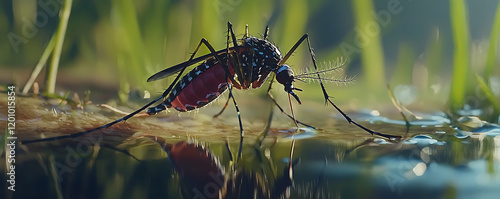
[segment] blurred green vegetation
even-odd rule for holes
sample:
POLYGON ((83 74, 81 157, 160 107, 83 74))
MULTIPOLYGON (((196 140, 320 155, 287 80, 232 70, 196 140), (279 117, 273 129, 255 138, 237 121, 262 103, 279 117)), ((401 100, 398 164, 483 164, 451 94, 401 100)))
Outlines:
POLYGON ((469 31, 467 18, 468 18, 466 9, 465 5, 465 1, 461 0, 455 0, 457 1, 450 0, 450 5, 451 9, 450 16, 452 25, 454 46, 453 67, 452 78, 450 92, 450 104, 452 109, 456 110, 461 109, 464 103, 465 94, 466 88, 471 85, 466 83, 469 77, 467 76, 469 63, 469 31))
MULTIPOLYGON (((477 2, 467 1, 401 1, 397 0, 375 1, 317 1, 311 2, 303 0, 273 1, 214 0, 210 1, 132 1, 105 1, 73 1, 71 13, 60 56, 52 56, 53 62, 60 59, 57 79, 56 92, 92 90, 98 96, 101 89, 108 100, 118 98, 125 103, 130 96, 131 91, 150 91, 154 96, 166 88, 171 78, 148 84, 145 80, 151 75, 160 70, 186 60, 201 38, 205 38, 217 49, 225 48, 227 21, 231 21, 238 36, 242 36, 246 23, 252 36, 258 36, 263 33, 267 24, 270 28, 269 39, 277 44, 284 54, 305 33, 309 33, 312 46, 317 54, 316 58, 320 63, 333 61, 340 57, 348 60, 345 70, 346 76, 356 76, 356 81, 348 87, 327 86, 338 101, 350 101, 355 104, 390 102, 385 90, 387 83, 395 88, 399 85, 408 85, 416 88, 418 101, 409 104, 424 109, 431 104, 430 109, 448 109, 452 112, 461 109, 487 109, 493 106, 491 100, 500 100, 498 41, 500 26, 500 7, 495 0, 477 2), (475 73, 484 78, 486 88, 474 78, 475 73), (483 89, 494 96, 484 97, 483 89)), ((63 7, 57 0, 42 1, 30 0, 26 1, 3 1, 0 10, 0 34, 6 39, 0 47, 0 67, 9 72, 3 73, 1 83, 14 83, 24 86, 35 65, 39 62, 52 37, 60 26, 59 9, 63 7)), ((305 45, 298 49, 288 63, 297 71, 303 71, 312 65, 305 45)), ((317 84, 299 84, 297 87, 307 90, 300 93, 304 99, 321 101, 322 97, 317 84)), ((41 75, 35 80, 40 83, 50 81, 41 75)), ((51 88, 44 86, 41 90, 51 92, 51 88)), ((204 48, 198 54, 209 53, 204 48)))
MULTIPOLYGON (((454 113, 465 110, 465 114, 475 114, 478 109, 483 120, 498 122, 500 94, 499 46, 500 22, 500 3, 496 0, 472 1, 437 1, 431 0, 413 1, 393 0, 371 1, 313 1, 299 0, 279 1, 207 0, 203 1, 151 0, 73 1, 60 54, 49 57, 61 35, 55 33, 63 20, 59 18, 60 0, 7 0, 0 3, 0 32, 2 44, 0 48, 0 84, 16 83, 21 90, 38 62, 41 66, 49 59, 59 62, 55 93, 66 98, 72 92, 81 94, 88 90, 92 91, 91 99, 96 103, 112 99, 119 99, 123 102, 146 90, 156 96, 166 88, 171 78, 148 84, 146 78, 158 71, 186 60, 201 38, 206 38, 217 50, 226 47, 226 21, 231 21, 238 36, 242 36, 246 23, 253 37, 262 34, 267 24, 270 28, 269 38, 279 46, 284 55, 304 33, 309 33, 316 57, 320 64, 342 57, 348 60, 344 73, 349 77, 356 76, 356 81, 347 86, 326 85, 331 95, 345 107, 391 109, 389 96, 385 90, 387 83, 394 89, 395 98, 410 109, 437 110, 454 113), (404 101, 405 95, 412 95, 416 100, 404 101)), ((163 159, 144 160, 144 165, 125 155, 117 156, 114 151, 98 149, 94 157, 85 157, 59 188, 54 171, 54 162, 63 162, 66 154, 59 154, 42 163, 35 159, 19 166, 19 173, 32 172, 37 175, 23 175, 29 180, 19 180, 20 186, 33 188, 34 191, 17 193, 31 195, 48 192, 66 196, 113 197, 136 198, 146 196, 162 196, 179 190, 171 163, 163 159), (46 173, 52 174, 53 179, 46 178, 46 173)), ((453 144, 440 145, 434 156, 438 163, 449 161, 445 168, 457 168, 457 173, 463 173, 464 163, 478 159, 485 159, 492 165, 495 148, 493 137, 465 141, 454 136, 444 138, 453 144)), ((332 143, 330 138, 318 137, 326 143, 318 145, 318 140, 297 142, 296 156, 302 159, 303 164, 327 157, 339 157, 359 143, 332 143), (318 153, 317 148, 323 149, 330 154, 318 153)), ((361 194, 365 198, 373 192, 370 177, 348 177, 350 183, 345 183, 346 177, 324 186, 328 190, 356 189, 349 193, 361 194), (369 191, 355 192, 361 188, 369 191)), ((297 82, 297 87, 305 90, 299 94, 307 109, 308 101, 324 102, 318 84, 297 82)), ((288 62, 298 73, 312 66, 305 44, 297 50, 288 62)), ((277 162, 282 162, 283 153, 287 153, 289 145, 285 144, 272 150, 277 162)), ((45 74, 34 80, 40 83, 42 91, 51 91, 43 83, 49 81, 45 74)), ((225 147, 221 144, 211 146, 211 150, 222 156, 225 147)), ((368 147, 355 153, 367 154, 382 150, 368 147)), ((281 86, 275 84, 274 92, 278 99, 283 92, 281 86)), ((388 125, 388 132, 403 130, 388 125)), ((327 162, 321 160, 321 165, 307 171, 316 171, 327 162)), ((411 156, 393 152, 394 158, 411 156)), ((366 164, 367 157, 359 156, 361 164, 366 164)), ((339 139, 358 139, 349 134, 339 139)), ((152 150, 142 150, 147 154, 158 149, 155 144, 152 150)), ((346 132, 350 132, 352 127, 339 126, 346 132)), ((209 52, 203 47, 198 55, 209 52)), ((316 176, 309 173, 301 173, 305 177, 316 176)), ((242 93, 235 97, 243 101, 242 93)), ((415 129, 420 134, 426 129, 415 129)), ((429 182, 435 180, 435 176, 430 176, 429 182)), ((264 88, 252 92, 265 92, 264 88)), ((474 182, 468 178, 461 180, 474 182)), ((408 164, 404 161, 397 164, 408 164)))

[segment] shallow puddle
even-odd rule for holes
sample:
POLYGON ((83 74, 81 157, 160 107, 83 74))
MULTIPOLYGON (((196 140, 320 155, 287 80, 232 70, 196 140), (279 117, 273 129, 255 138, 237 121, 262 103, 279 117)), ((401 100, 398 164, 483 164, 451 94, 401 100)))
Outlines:
MULTIPOLYGON (((226 113, 214 120, 211 113, 219 111, 217 107, 200 113, 178 116, 174 113, 145 118, 136 118, 84 137, 18 146, 16 162, 16 188, 22 191, 12 193, 14 198, 55 198, 59 195, 65 198, 215 198, 222 196, 229 198, 277 198, 287 196, 291 198, 496 198, 500 193, 500 127, 471 117, 459 118, 452 126, 446 115, 439 113, 422 114, 422 120, 411 121, 408 133, 404 121, 381 116, 374 110, 349 112, 353 119, 368 127, 384 133, 402 136, 402 140, 390 140, 370 135, 340 118, 338 114, 325 114, 327 118, 320 122, 320 131, 304 127, 298 130, 276 110, 271 128, 265 132, 267 119, 258 120, 244 119, 245 140, 241 154, 241 159, 237 160, 239 141, 239 130, 237 121, 232 113, 226 113)), ((91 106, 82 111, 54 106, 61 110, 52 109, 53 105, 44 101, 30 98, 19 98, 17 126, 19 141, 39 138, 41 133, 47 137, 78 132, 99 126, 120 116, 107 110, 91 106)), ((6 102, 0 101, 3 108, 6 102)))

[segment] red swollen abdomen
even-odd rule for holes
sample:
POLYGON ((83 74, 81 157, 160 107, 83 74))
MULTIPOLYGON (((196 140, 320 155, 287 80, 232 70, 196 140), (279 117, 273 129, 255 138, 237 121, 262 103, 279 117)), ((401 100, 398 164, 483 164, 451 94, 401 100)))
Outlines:
MULTIPOLYGON (((185 87, 182 90, 171 103, 174 108, 179 111, 187 111, 199 108, 213 101, 214 100, 227 89, 226 75, 224 70, 221 64, 216 64, 200 74, 195 78, 185 87)), ((234 75, 234 71, 231 64, 229 64, 229 70, 232 76, 234 75)), ((231 82, 230 80, 227 81, 231 82)))

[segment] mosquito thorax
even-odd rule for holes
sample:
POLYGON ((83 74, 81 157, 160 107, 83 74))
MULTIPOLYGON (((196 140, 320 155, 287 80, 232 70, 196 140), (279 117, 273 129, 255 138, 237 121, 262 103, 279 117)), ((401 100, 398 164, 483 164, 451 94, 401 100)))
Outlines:
MULTIPOLYGON (((282 55, 278 48, 272 42, 262 39, 255 37, 248 37, 244 39, 244 46, 250 51, 246 51, 251 54, 252 62, 252 67, 261 67, 266 70, 275 70, 278 64, 282 59, 282 55)), ((245 60, 242 61, 245 62, 245 60)))
POLYGON ((236 79, 241 85, 241 89, 258 88, 264 83, 272 71, 276 71, 279 66, 279 63, 282 59, 282 55, 277 46, 268 40, 255 37, 244 37, 241 41, 240 39, 241 44, 237 53, 232 53, 236 75, 235 73, 236 79), (235 59, 237 54, 238 59, 235 59))
POLYGON ((275 60, 277 61, 281 61, 282 57, 282 55, 277 46, 276 46, 271 42, 267 40, 262 39, 255 37, 248 37, 244 39, 244 45, 248 47, 252 47, 254 51, 255 52, 260 55, 264 55, 265 58, 270 58, 275 60), (265 57, 265 55, 269 56, 265 57))

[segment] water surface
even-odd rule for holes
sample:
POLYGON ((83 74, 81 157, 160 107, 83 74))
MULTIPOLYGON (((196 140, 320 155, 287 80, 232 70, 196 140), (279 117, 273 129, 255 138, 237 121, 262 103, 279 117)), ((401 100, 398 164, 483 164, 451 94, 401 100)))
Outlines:
MULTIPOLYGON (((266 119, 256 120, 244 119, 245 140, 242 151, 242 158, 236 162, 239 142, 239 131, 236 118, 230 113, 225 113, 218 119, 213 119, 211 113, 219 111, 219 107, 199 113, 179 116, 172 113, 146 118, 135 118, 100 132, 85 137, 19 146, 16 167, 17 187, 19 191, 7 196, 15 198, 55 198, 59 195, 68 198, 208 198, 218 196, 218 189, 224 190, 227 198, 249 196, 256 193, 257 197, 324 198, 496 198, 500 193, 500 129, 498 125, 484 122, 474 117, 463 117, 453 122, 440 112, 421 114, 423 119, 411 121, 409 131, 400 117, 383 117, 374 110, 348 112, 352 117, 366 126, 381 132, 403 136, 402 140, 390 140, 370 135, 348 123, 333 112, 327 113, 325 119, 317 123, 321 130, 302 128, 297 134, 293 123, 275 111, 270 129, 265 131, 266 119), (293 155, 289 156, 294 141, 293 155), (263 132, 268 132, 263 140, 263 132)), ((77 132, 97 126, 118 117, 115 113, 91 106, 82 111, 59 106, 54 113, 52 103, 23 97, 19 102, 18 128, 20 140, 39 137, 42 132, 46 137, 77 132)), ((325 116, 311 115, 311 118, 325 116)))

